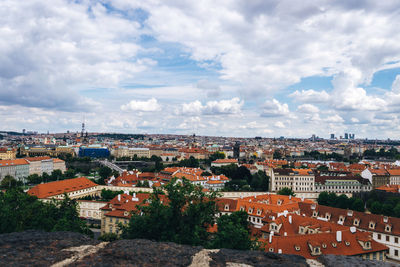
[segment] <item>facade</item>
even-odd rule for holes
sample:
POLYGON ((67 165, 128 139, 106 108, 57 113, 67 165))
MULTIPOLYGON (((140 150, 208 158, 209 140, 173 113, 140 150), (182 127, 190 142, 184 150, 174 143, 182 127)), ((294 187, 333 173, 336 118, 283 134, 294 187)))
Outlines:
POLYGON ((0 182, 5 176, 9 175, 18 180, 23 181, 28 175, 29 177, 29 163, 24 159, 17 159, 15 160, 0 160, 0 182))
POLYGON ((101 208, 108 202, 96 201, 83 200, 79 200, 77 201, 78 205, 78 212, 81 218, 82 218, 101 221, 101 208))
POLYGON ((381 168, 379 169, 368 168, 361 172, 361 177, 362 177, 369 180, 372 185, 373 189, 390 183, 390 178, 389 174, 386 169, 381 168))
POLYGON ((123 147, 119 147, 119 148, 112 150, 112 155, 116 157, 116 158, 125 157, 131 157, 131 159, 135 155, 140 158, 141 157, 150 158, 150 149, 148 148, 133 148, 123 147))
POLYGON ((110 156, 110 152, 107 147, 85 147, 83 146, 79 148, 79 157, 83 157, 100 158, 107 158, 110 156))
POLYGON ((53 169, 56 170, 61 170, 61 171, 63 174, 66 170, 66 166, 65 161, 64 161, 60 159, 54 158, 53 161, 53 169))
POLYGON ((238 160, 236 159, 218 159, 214 161, 211 164, 212 167, 217 167, 226 166, 232 164, 238 165, 238 160))
POLYGON ((323 172, 324 171, 316 173, 315 178, 315 190, 319 193, 325 191, 330 193, 332 192, 338 194, 349 194, 361 192, 368 191, 372 190, 372 186, 368 179, 365 179, 360 176, 356 176, 350 173, 344 172, 337 172, 329 171, 323 172))
POLYGON ((400 185, 400 169, 388 169, 387 171, 389 174, 390 175, 389 180, 389 184, 392 185, 400 185))
POLYGON ((0 160, 12 160, 16 159, 16 155, 17 151, 15 149, 9 148, 5 148, 1 147, 0 150, 0 160))
POLYGON ((273 169, 271 172, 271 191, 274 192, 278 191, 281 189, 286 187, 292 189, 296 193, 300 193, 315 192, 315 177, 313 171, 310 169, 273 169))

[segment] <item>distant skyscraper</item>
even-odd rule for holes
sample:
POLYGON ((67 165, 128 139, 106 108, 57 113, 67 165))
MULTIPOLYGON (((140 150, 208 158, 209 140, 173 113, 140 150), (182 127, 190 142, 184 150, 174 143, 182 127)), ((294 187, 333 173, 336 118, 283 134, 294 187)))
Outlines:
POLYGON ((344 139, 349 139, 349 134, 347 133, 345 133, 345 135, 344 139))
POLYGON ((330 134, 330 139, 335 139, 335 134, 330 134))
POLYGON ((26 129, 23 129, 22 132, 24 135, 26 133, 26 129))

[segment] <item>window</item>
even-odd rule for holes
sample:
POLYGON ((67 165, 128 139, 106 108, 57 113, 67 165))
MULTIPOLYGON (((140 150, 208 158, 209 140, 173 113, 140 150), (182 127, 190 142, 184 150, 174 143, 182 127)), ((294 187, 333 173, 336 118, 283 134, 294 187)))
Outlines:
POLYGON ((326 248, 327 246, 324 242, 322 245, 323 248, 326 248))
POLYGON ((397 241, 399 241, 398 237, 395 237, 395 238, 394 242, 396 243, 400 243, 397 241))
POLYGON ((380 240, 381 238, 381 234, 377 234, 377 239, 380 240))
POLYGON ((338 245, 334 242, 330 243, 332 244, 332 247, 336 248, 337 246, 338 245))
POLYGON ((300 246, 295 245, 295 249, 296 251, 300 251, 300 246))
POLYGON ((388 234, 386 237, 386 241, 389 242, 390 240, 390 236, 388 234))
POLYGON ((394 255, 397 256, 398 256, 398 250, 394 250, 394 255))
POLYGON ((274 249, 273 248, 269 248, 269 252, 274 252, 274 249))

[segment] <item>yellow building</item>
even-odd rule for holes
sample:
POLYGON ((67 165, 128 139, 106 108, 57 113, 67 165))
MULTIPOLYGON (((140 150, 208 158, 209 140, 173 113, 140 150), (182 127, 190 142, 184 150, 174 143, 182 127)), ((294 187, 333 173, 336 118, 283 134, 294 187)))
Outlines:
POLYGON ((16 158, 17 151, 15 149, 9 148, 0 148, 0 160, 15 160, 16 158))

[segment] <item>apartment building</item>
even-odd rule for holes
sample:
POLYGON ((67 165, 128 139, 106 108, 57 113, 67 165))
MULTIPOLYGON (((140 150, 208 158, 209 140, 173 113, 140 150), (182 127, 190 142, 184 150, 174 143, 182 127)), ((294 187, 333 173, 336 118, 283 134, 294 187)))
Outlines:
POLYGON ((120 147, 112 150, 112 155, 116 157, 116 158, 125 157, 131 157, 131 159, 135 155, 140 158, 141 157, 149 158, 151 157, 149 148, 138 148, 120 147))
POLYGON ((271 171, 271 188, 270 186, 272 192, 276 192, 285 187, 292 189, 294 193, 298 193, 315 192, 315 179, 314 172, 310 169, 293 169, 289 168, 285 169, 280 168, 276 168, 271 171))
POLYGON ((17 159, 13 160, 0 160, 0 182, 5 176, 9 175, 13 177, 18 180, 23 181, 28 175, 29 177, 29 163, 24 159, 17 159))
POLYGON ((390 183, 390 176, 387 170, 383 168, 378 168, 376 169, 372 168, 368 168, 361 172, 361 177, 362 177, 369 180, 372 185, 373 189, 390 183))
POLYGON ((16 153, 17 153, 16 149, 8 148, 4 147, 0 147, 0 160, 12 160, 16 159, 16 153))
POLYGON ((347 172, 329 171, 322 171, 320 172, 316 172, 315 177, 315 190, 319 193, 325 191, 330 193, 332 192, 338 194, 349 194, 361 192, 368 191, 372 190, 372 186, 368 179, 363 178, 360 176, 356 176, 351 173, 347 172))

